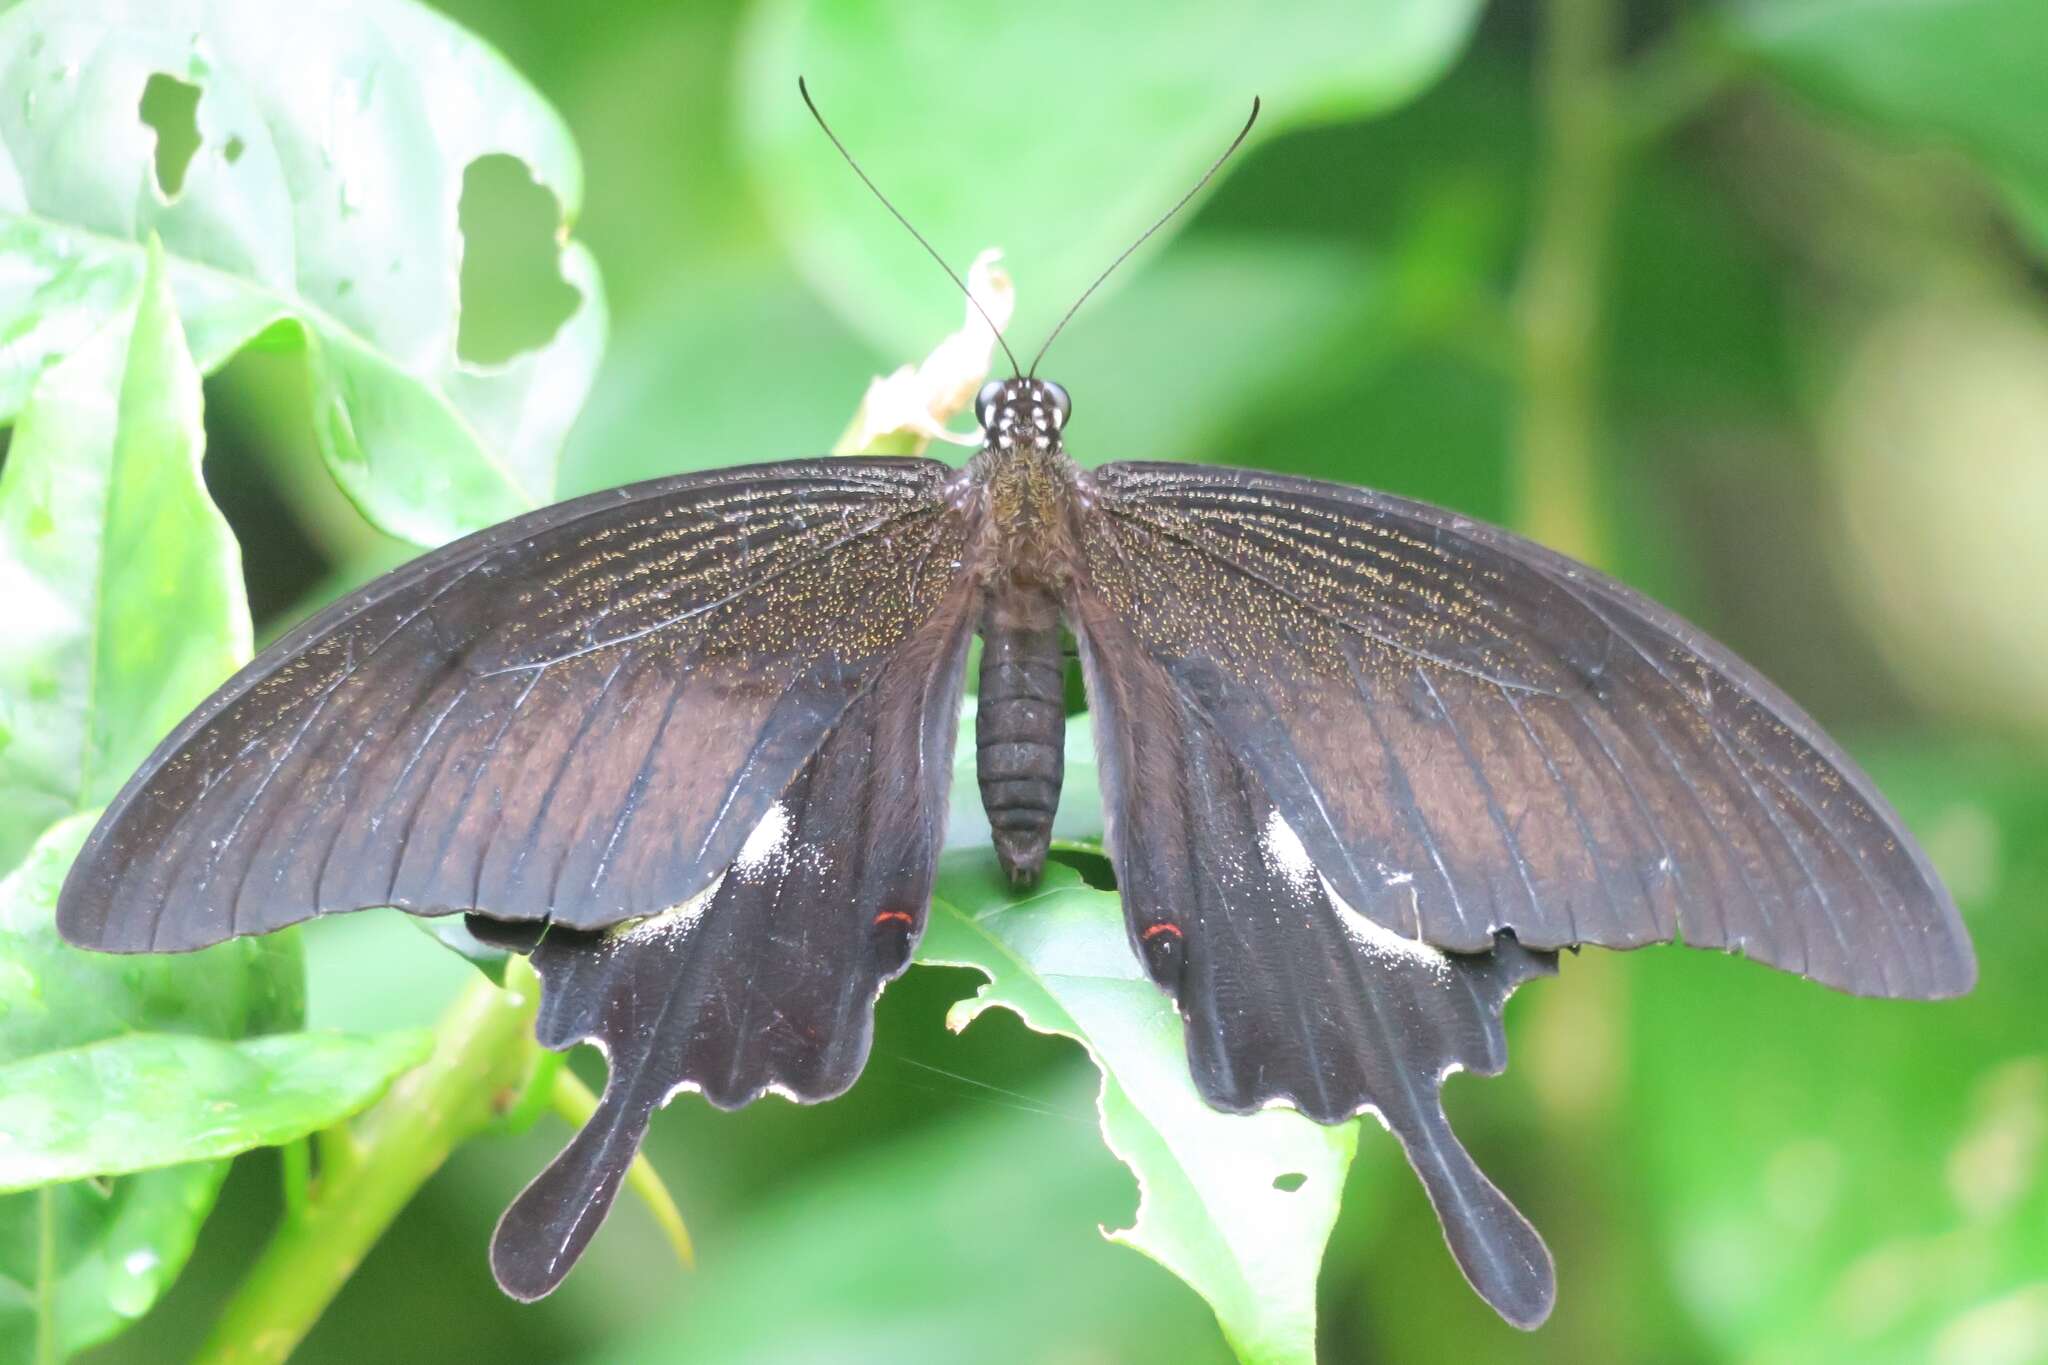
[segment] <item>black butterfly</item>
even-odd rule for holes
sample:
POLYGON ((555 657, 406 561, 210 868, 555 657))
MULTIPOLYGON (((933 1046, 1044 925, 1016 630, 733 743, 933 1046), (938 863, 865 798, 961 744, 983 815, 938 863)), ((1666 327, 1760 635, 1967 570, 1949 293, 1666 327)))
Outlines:
POLYGON ((1555 1296, 1548 1250, 1449 1132, 1437 1090, 1450 1070, 1500 1071, 1504 999, 1566 947, 1683 941, 1740 953, 1859 994, 1936 998, 1969 989, 1975 961, 1950 897, 1872 784, 1793 702, 1716 643, 1624 585, 1514 535, 1419 503, 1309 479, 1190 465, 1124 463, 1084 472, 1063 451, 1068 394, 1030 377, 989 383, 976 404, 986 443, 964 470, 911 458, 830 458, 663 479, 551 506, 437 550, 331 607, 264 652, 176 729, 114 800, 64 883, 58 923, 73 943, 113 951, 179 951, 363 906, 470 915, 479 932, 530 952, 546 988, 537 1031, 549 1047, 602 1043, 612 1069, 598 1114, 506 1212, 491 1257, 505 1290, 532 1299, 558 1284, 601 1220, 655 1108, 687 1088, 728 1109, 772 1091, 810 1102, 845 1091, 865 1063, 880 986, 903 970, 926 920, 969 640, 982 635, 977 769, 999 859, 1018 882, 1039 874, 1061 783, 1065 622, 1078 637, 1101 763, 1111 851, 1135 953, 1179 1006, 1196 1085, 1214 1107, 1241 1113, 1283 1102, 1326 1124, 1374 1110, 1407 1149, 1467 1278, 1508 1321, 1534 1326, 1555 1296))

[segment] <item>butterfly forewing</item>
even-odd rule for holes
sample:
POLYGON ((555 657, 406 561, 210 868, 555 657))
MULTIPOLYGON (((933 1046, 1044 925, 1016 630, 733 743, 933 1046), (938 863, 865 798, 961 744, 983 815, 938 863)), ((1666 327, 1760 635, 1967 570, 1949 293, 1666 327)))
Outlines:
POLYGON ((1120 464, 1086 477, 1094 511, 1084 524, 1079 611, 1117 624, 1254 775, 1338 897, 1393 932, 1458 952, 1486 951, 1508 929, 1527 947, 1630 946, 1673 939, 1736 951, 1851 991, 1931 997, 1968 989, 1975 963, 1950 898, 1872 785, 1790 700, 1720 646, 1629 588, 1527 541, 1424 505, 1316 481, 1199 466, 1120 464))
POLYGON ((848 459, 771 465, 656 481, 547 508, 445 547, 330 608, 267 650, 170 736, 119 795, 83 849, 61 895, 59 921, 72 941, 115 950, 186 949, 332 912, 388 903, 428 914, 472 909, 498 920, 544 920, 587 929, 658 913, 697 896, 728 864, 849 705, 909 642, 955 638, 967 617, 961 585, 967 528, 943 490, 954 472, 931 460, 848 459))

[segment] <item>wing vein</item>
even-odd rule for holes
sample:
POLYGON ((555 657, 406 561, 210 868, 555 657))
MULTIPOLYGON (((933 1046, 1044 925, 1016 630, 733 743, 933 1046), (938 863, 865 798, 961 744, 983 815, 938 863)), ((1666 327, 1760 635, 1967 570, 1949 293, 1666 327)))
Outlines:
POLYGON ((937 505, 923 505, 884 515, 856 530, 836 538, 814 552, 776 566, 763 576, 751 579, 721 597, 702 603, 646 626, 557 655, 484 671, 481 675, 487 677, 545 668, 622 646, 669 629, 743 599, 766 588, 796 570, 825 558, 837 550, 914 517, 938 515, 937 505))
MULTIPOLYGON (((1448 895, 1451 908, 1469 938, 1471 927, 1470 918, 1426 816, 1420 809, 1407 770, 1378 719, 1376 699, 1370 694, 1347 650, 1346 662, 1355 689, 1363 702, 1362 709, 1387 761, 1393 799, 1399 806, 1406 822, 1421 841, 1448 895)), ((1419 907, 1416 912, 1419 932, 1422 919, 1419 907)), ((1490 936, 1493 926, 1489 925, 1487 931, 1490 936)))
MULTIPOLYGON (((1502 689, 1501 695, 1516 717, 1544 765, 1554 787, 1558 790, 1573 821, 1589 860, 1589 865, 1607 903, 1612 921, 1618 929, 1626 923, 1604 867, 1605 861, 1599 852, 1589 826, 1570 787, 1566 782, 1550 750, 1532 725, 1519 701, 1512 692, 1502 689)), ((1643 880, 1645 906, 1654 913, 1654 902, 1648 882, 1643 880)), ((1577 941, 1577 922, 1574 914, 1572 920, 1575 941, 1577 941)))
POLYGON ((1539 695, 1560 695, 1532 684, 1502 678, 1390 637, 1309 601, 1257 570, 1237 562, 1196 535, 1180 531, 1126 503, 1115 508, 1113 512, 1151 530, 1157 536, 1183 544, 1228 571, 1250 579, 1327 624, 1372 641, 1410 659, 1432 664, 1497 686, 1539 695))
MULTIPOLYGON (((1528 899, 1531 915, 1540 921, 1543 908, 1528 870, 1528 862, 1510 826, 1495 789, 1462 731, 1425 669, 1418 665, 1414 670, 1448 728, 1467 767, 1478 783, 1491 820, 1500 836, 1528 899)), ((1569 928, 1575 942, 1578 936, 1575 908, 1567 900, 1566 911, 1569 928)))

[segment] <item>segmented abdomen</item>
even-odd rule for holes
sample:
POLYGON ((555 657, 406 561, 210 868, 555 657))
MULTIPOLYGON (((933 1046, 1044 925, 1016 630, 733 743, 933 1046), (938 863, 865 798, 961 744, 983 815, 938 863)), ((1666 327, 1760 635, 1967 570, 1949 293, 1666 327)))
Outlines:
POLYGON ((1035 881, 1042 872, 1063 777, 1065 669, 1057 602, 1045 593, 1012 586, 998 589, 991 597, 980 625, 983 642, 977 716, 977 776, 999 859, 1014 885, 1035 881))

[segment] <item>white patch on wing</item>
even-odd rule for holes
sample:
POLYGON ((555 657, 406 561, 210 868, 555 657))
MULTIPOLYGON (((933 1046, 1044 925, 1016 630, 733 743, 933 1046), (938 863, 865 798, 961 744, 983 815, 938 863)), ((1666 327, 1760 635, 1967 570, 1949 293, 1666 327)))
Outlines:
POLYGON ((746 840, 732 868, 743 875, 751 875, 773 867, 777 869, 786 862, 791 823, 786 803, 778 800, 770 808, 746 840))
MULTIPOLYGON (((1369 1100, 1361 1103, 1348 1117, 1370 1116, 1379 1123, 1382 1128, 1391 1134, 1393 1130, 1381 1109, 1369 1100)), ((1293 1096, 1279 1095, 1267 1099, 1259 1105, 1259 1112, 1280 1109, 1289 1109, 1300 1112, 1300 1104, 1293 1096)))
MULTIPOLYGON (((1406 938, 1356 910, 1322 877, 1297 833, 1277 809, 1270 811, 1260 840, 1266 857, 1297 893, 1305 893, 1318 883, 1336 911, 1348 935, 1361 950, 1391 967, 1403 961, 1423 965, 1439 976, 1448 979, 1451 964, 1443 952, 1419 940, 1406 938)), ((1413 874, 1393 871, 1382 864, 1378 865, 1387 888, 1413 885, 1413 874)))
POLYGON ((1269 814, 1261 840, 1266 857, 1282 874, 1297 892, 1305 892, 1312 887, 1319 873, 1299 836, 1278 810, 1274 809, 1269 814))
POLYGON ((1323 891, 1337 912, 1348 935, 1361 950, 1390 968, 1404 962, 1424 966, 1442 979, 1449 980, 1451 969, 1449 960, 1444 952, 1418 939, 1410 939, 1390 929, 1358 911, 1341 897, 1326 879, 1322 880, 1323 891))
POLYGON ((709 886, 692 898, 674 907, 631 923, 615 931, 619 940, 634 944, 686 935, 701 917, 722 885, 724 878, 722 873, 709 886))

